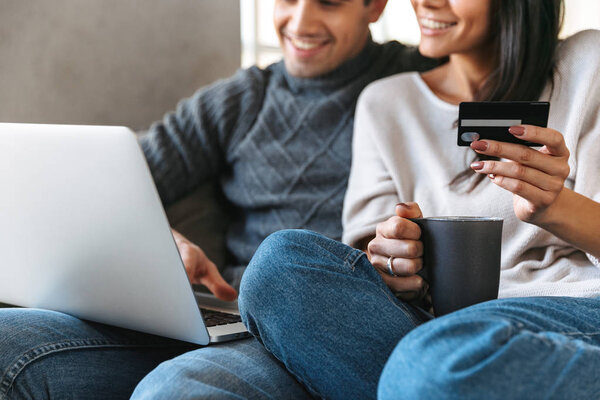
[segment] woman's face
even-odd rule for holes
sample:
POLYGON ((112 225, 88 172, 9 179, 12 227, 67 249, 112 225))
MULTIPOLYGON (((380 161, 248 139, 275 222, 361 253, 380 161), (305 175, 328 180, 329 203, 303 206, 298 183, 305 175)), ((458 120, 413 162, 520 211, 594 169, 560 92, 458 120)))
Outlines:
POLYGON ((438 58, 448 56, 452 54, 471 54, 484 53, 484 45, 488 42, 490 30, 490 16, 491 0, 411 0, 421 31, 421 37, 419 49, 422 54, 429 57, 438 58))

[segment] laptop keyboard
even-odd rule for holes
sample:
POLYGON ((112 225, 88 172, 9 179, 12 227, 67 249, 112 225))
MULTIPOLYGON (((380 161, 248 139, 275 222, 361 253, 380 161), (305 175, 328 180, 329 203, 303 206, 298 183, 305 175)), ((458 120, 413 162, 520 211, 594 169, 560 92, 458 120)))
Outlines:
POLYGON ((200 308, 206 325, 208 327, 222 325, 230 324, 234 323, 241 322, 241 318, 239 315, 211 310, 203 308, 200 308))

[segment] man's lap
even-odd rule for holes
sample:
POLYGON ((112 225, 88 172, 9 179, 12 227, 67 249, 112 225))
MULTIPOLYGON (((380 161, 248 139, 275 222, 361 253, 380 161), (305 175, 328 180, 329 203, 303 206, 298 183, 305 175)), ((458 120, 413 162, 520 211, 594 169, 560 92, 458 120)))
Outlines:
POLYGON ((279 399, 283 398, 304 399, 311 398, 305 390, 269 352, 254 338, 214 345, 188 352, 161 364, 142 380, 133 394, 132 399, 196 399, 200 398, 221 399, 279 399))
MULTIPOLYGON (((163 381, 165 387, 162 393, 172 393, 174 397, 181 398, 179 383, 185 381, 187 386, 195 380, 197 387, 194 392, 196 397, 200 397, 205 389, 213 389, 216 382, 222 388, 234 392, 243 388, 246 383, 261 390, 288 388, 296 382, 290 377, 286 377, 283 370, 262 348, 254 339, 201 348, 187 343, 96 323, 83 321, 65 314, 45 310, 12 308, 0 309, 0 398, 85 398, 128 398, 138 383, 159 364, 182 354, 186 356, 160 367, 158 374, 168 373, 181 376, 184 380, 179 382, 163 381), (236 376, 236 372, 245 373, 241 378, 236 376), (265 377, 266 385, 259 381, 265 377), (191 365, 185 360, 195 360, 191 365), (207 383, 197 381, 206 378, 207 383)), ((265 392, 263 398, 268 398, 270 394, 265 392)), ((302 393, 299 388, 293 393, 302 393)))

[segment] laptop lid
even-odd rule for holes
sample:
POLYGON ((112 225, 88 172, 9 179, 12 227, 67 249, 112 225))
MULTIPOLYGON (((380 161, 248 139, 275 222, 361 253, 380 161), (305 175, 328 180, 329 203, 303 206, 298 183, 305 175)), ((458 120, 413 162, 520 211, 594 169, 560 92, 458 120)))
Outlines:
POLYGON ((209 343, 209 337, 168 224, 164 211, 143 155, 133 132, 124 127, 17 124, 1 123, 0 129, 0 302, 27 307, 51 309, 89 320, 205 345, 209 343))

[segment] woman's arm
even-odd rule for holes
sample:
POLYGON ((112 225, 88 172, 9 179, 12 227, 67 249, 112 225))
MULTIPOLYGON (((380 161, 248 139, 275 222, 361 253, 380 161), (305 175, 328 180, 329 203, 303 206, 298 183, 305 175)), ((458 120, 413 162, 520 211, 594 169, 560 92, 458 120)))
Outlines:
POLYGON ((567 188, 563 189, 552 206, 545 215, 544 221, 541 221, 539 226, 551 232, 558 237, 570 243, 597 258, 600 258, 600 203, 594 201, 586 197, 567 188))

